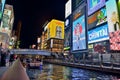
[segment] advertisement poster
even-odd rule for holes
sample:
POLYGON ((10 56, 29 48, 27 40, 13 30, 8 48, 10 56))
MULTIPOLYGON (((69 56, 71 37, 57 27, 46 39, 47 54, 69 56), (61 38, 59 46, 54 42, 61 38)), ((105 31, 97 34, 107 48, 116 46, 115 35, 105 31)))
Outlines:
POLYGON ((92 43, 101 41, 108 40, 109 39, 109 35, 108 26, 107 24, 102 26, 89 31, 88 32, 88 43, 92 43))
POLYGON ((113 32, 119 30, 120 30, 120 26, 118 25, 120 25, 119 20, 117 8, 116 0, 108 0, 106 3, 106 7, 108 20, 109 32, 113 32))
POLYGON ((101 7, 105 6, 105 0, 87 0, 88 6, 88 15, 90 15, 101 8, 101 7))
POLYGON ((120 50, 120 30, 113 32, 110 33, 110 49, 113 50, 120 50))
POLYGON ((101 24, 106 22, 107 21, 107 17, 106 8, 105 7, 96 12, 92 15, 88 17, 88 29, 94 28, 95 27, 101 24))
POLYGON ((47 39, 52 38, 64 39, 64 22, 62 21, 57 20, 53 19, 48 25, 47 32, 47 39))
POLYGON ((73 41, 73 50, 81 50, 86 49, 86 39, 85 35, 86 37, 85 33, 86 35, 85 31, 86 33, 85 26, 85 15, 80 16, 78 19, 77 18, 74 22, 73 20, 73 30, 72 28, 73 32, 73 39, 72 37, 73 41))

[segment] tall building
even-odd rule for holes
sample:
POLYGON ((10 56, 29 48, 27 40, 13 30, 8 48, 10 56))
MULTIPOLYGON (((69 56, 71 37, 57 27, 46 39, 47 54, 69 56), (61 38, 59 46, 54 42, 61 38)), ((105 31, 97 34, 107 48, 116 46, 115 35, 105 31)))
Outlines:
POLYGON ((14 13, 13 6, 11 5, 6 4, 5 7, 4 9, 3 7, 4 11, 3 16, 1 21, 0 28, 0 43, 4 44, 3 45, 2 44, 3 48, 8 48, 9 46, 11 35, 12 30, 13 26, 14 18, 14 13))

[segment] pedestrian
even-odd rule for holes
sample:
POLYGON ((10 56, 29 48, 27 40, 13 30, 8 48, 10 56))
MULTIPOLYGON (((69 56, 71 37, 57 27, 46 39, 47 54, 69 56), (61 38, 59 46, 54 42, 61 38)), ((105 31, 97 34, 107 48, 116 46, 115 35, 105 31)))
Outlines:
POLYGON ((41 72, 43 68, 43 63, 41 59, 40 61, 40 65, 39 68, 41 72))
POLYGON ((5 66, 6 62, 6 54, 5 49, 2 49, 1 58, 1 66, 5 66))
POLYGON ((9 64, 10 63, 9 65, 11 66, 13 64, 14 58, 14 54, 10 54, 9 64))

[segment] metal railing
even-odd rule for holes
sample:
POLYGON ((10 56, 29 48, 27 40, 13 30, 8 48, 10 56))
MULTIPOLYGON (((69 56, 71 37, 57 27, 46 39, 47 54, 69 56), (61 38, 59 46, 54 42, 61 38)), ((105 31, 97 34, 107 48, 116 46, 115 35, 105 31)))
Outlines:
POLYGON ((104 68, 117 68, 118 69, 119 68, 120 70, 120 53, 110 53, 102 54, 94 53, 90 53, 90 54, 86 56, 83 54, 82 58, 80 57, 77 58, 72 55, 73 56, 65 56, 61 58, 50 59, 47 61, 50 61, 60 63, 75 64, 80 65, 84 65, 88 66, 86 65, 92 66, 96 66, 104 68))

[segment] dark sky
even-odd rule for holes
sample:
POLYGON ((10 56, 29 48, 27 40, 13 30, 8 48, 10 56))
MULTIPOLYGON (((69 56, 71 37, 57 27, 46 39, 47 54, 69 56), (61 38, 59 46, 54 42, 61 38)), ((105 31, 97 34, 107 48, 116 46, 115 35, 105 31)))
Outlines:
POLYGON ((42 26, 46 21, 46 20, 50 20, 54 18, 55 19, 64 20, 65 8, 65 4, 67 0, 7 0, 6 3, 9 4, 13 5, 14 9, 15 17, 14 25, 14 29, 16 29, 17 24, 20 19, 22 22, 21 37, 20 36, 21 43, 20 47, 23 48, 28 48, 30 44, 31 45, 35 43, 37 43, 37 37, 40 36, 41 36, 42 30, 41 28, 42 26))

